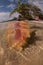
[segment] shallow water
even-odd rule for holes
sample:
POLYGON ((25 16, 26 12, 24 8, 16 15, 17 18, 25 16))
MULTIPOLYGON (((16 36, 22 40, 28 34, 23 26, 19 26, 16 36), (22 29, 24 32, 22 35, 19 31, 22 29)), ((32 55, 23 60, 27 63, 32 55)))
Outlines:
MULTIPOLYGON (((31 22, 29 23, 31 25, 31 27, 33 27, 33 29, 38 30, 36 31, 36 35, 39 38, 36 40, 36 45, 31 45, 23 51, 19 52, 15 50, 14 48, 12 50, 9 49, 8 42, 5 35, 7 30, 8 30, 9 27, 9 24, 15 23, 14 22, 8 22, 8 23, 0 23, 0 65, 43 65, 43 24, 42 23, 40 24, 40 23, 34 23, 34 22, 31 23, 31 22), (37 27, 38 26, 38 28, 35 28, 33 27, 34 25, 37 27), (40 29, 40 26, 42 29, 40 29), (39 39, 40 38, 40 39, 39 39)), ((11 27, 13 27, 11 26, 11 27)))

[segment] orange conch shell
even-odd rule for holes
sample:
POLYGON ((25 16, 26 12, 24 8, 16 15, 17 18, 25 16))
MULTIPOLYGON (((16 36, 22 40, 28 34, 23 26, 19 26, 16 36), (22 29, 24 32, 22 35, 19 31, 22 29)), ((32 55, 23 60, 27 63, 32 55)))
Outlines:
POLYGON ((20 21, 16 22, 15 22, 9 25, 9 27, 7 31, 7 37, 8 43, 11 49, 13 46, 14 48, 19 50, 22 46, 23 45, 25 45, 25 42, 26 38, 30 36, 30 25, 26 23, 28 22, 26 22, 22 21, 18 22, 20 21))

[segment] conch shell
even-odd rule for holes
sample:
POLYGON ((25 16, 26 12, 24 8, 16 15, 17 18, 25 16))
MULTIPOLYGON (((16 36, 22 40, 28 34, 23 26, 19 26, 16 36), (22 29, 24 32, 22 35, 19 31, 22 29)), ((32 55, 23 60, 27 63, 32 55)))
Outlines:
POLYGON ((7 31, 7 38, 8 44, 10 48, 10 49, 15 48, 17 50, 21 50, 23 45, 25 45, 25 41, 27 37, 30 37, 30 31, 31 33, 30 29, 30 25, 28 24, 26 23, 28 22, 20 21, 21 22, 17 21, 9 25, 9 27, 7 31))

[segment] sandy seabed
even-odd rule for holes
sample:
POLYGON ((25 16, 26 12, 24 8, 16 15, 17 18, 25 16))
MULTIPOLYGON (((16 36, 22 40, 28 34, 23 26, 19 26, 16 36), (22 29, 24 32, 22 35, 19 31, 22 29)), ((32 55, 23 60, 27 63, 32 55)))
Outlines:
MULTIPOLYGON (((43 65, 43 20, 42 22, 40 21, 32 21, 34 22, 30 21, 28 22, 27 20, 28 25, 29 23, 31 28, 32 29, 36 30, 36 35, 38 38, 35 43, 37 44, 35 45, 31 45, 23 51, 19 52, 14 49, 14 48, 10 50, 8 46, 8 42, 6 38, 6 34, 5 36, 7 30, 9 29, 9 25, 13 24, 15 22, 14 21, 10 22, 0 23, 0 65, 43 65)), ((12 27, 12 26, 11 25, 11 27, 12 27)))

